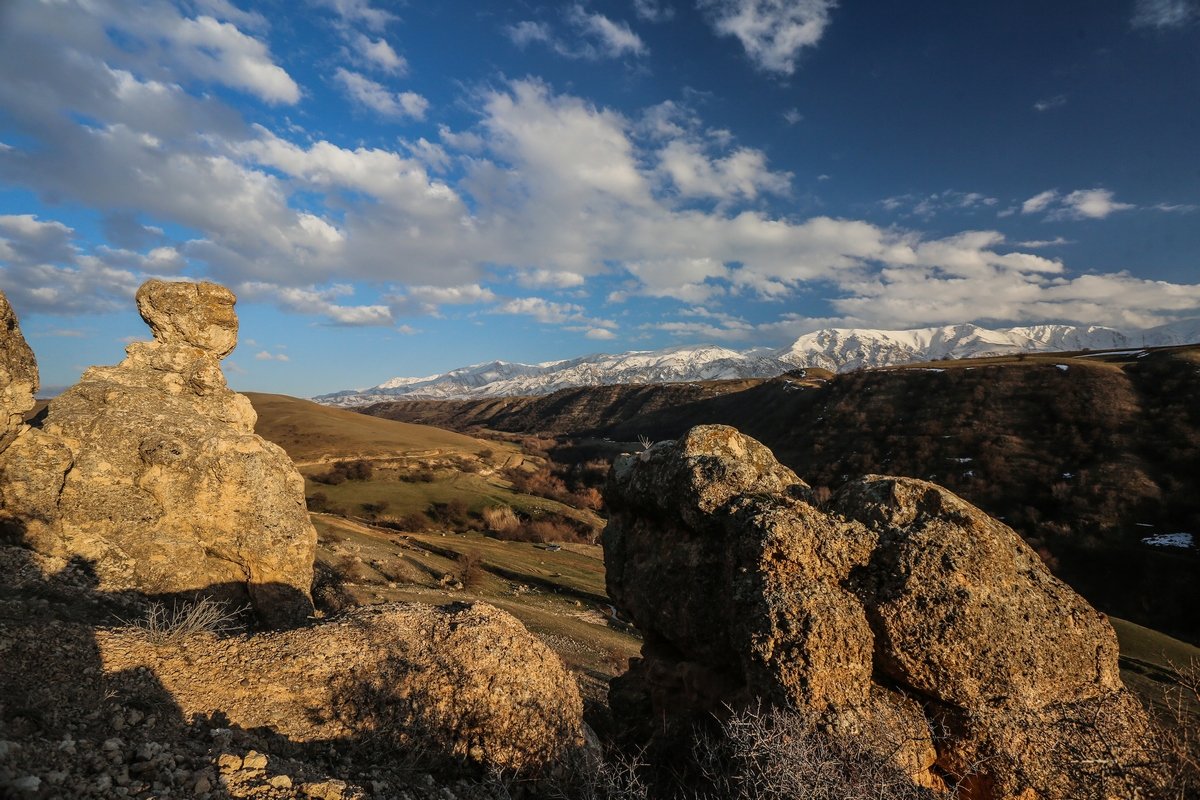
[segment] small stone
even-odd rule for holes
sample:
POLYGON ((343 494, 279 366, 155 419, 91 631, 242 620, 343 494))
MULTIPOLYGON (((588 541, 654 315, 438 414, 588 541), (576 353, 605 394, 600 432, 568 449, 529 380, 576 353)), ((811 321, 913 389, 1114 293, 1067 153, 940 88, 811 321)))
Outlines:
POLYGON ((204 794, 212 790, 212 784, 209 778, 205 776, 202 776, 196 780, 192 787, 195 794, 204 794))
POLYGON ((271 786, 278 789, 288 789, 292 788, 293 784, 292 780, 289 776, 281 774, 273 777, 269 780, 271 786))
POLYGON ((257 770, 266 769, 268 762, 268 757, 254 750, 250 750, 243 759, 242 766, 243 769, 253 769, 257 770))
POLYGON ((8 784, 12 789, 22 792, 36 792, 40 788, 41 780, 38 776, 26 776, 13 780, 8 784))
POLYGON ((243 765, 243 761, 241 757, 231 753, 223 753, 218 757, 217 764, 223 773, 228 772, 234 772, 240 770, 243 765))
POLYGON ((113 752, 120 751, 123 744, 122 740, 118 738, 111 738, 103 741, 102 750, 109 752, 113 752))
POLYGON ((104 792, 112 788, 113 781, 111 776, 107 774, 100 774, 92 783, 93 790, 97 792, 104 792))
POLYGON ((45 775, 46 782, 52 785, 59 785, 67 778, 67 772, 56 770, 52 770, 45 775))

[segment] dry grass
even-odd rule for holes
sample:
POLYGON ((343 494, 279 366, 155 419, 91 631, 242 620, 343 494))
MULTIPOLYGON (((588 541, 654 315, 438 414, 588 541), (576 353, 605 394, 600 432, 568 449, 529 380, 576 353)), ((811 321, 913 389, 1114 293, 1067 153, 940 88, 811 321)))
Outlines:
POLYGON ((127 624, 143 632, 147 640, 153 645, 170 645, 177 644, 201 633, 223 633, 238 626, 239 617, 245 609, 230 609, 227 603, 209 598, 201 598, 193 602, 175 603, 169 609, 164 602, 151 602, 145 616, 136 620, 126 621, 127 624))

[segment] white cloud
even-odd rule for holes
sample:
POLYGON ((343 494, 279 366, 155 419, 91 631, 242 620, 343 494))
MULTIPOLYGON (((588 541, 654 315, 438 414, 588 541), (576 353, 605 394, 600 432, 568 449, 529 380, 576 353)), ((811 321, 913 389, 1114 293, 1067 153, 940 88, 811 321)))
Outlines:
POLYGON ((335 72, 334 78, 354 102, 387 117, 410 117, 416 119, 423 119, 429 106, 428 101, 419 94, 410 91, 400 92, 391 92, 378 82, 374 81, 359 73, 340 67, 335 72))
POLYGON ((640 19, 650 22, 663 22, 675 18, 675 9, 665 0, 633 0, 634 11, 640 19))
POLYGON ((373 39, 366 35, 359 33, 352 35, 352 42, 355 53, 360 62, 372 68, 397 76, 401 76, 407 73, 408 67, 406 59, 402 55, 397 54, 386 39, 373 39))
POLYGON ((1047 212, 1047 218, 1060 220, 1067 219, 1081 220, 1086 219, 1103 219, 1116 212, 1136 208, 1133 204, 1119 202, 1114 199, 1114 194, 1111 190, 1096 188, 1087 190, 1076 190, 1064 195, 1055 190, 1044 191, 1024 201, 1021 207, 1021 213, 1028 214, 1047 212))
POLYGON ((496 297, 492 291, 477 284, 444 287, 436 286, 411 286, 406 288, 403 293, 386 295, 383 299, 390 307, 394 315, 437 315, 442 305, 469 305, 495 301, 496 297))
POLYGON ((804 120, 804 116, 797 108, 789 108, 783 112, 782 117, 788 125, 795 125, 804 120))
POLYGON ((1118 211, 1133 209, 1135 205, 1115 201, 1113 192, 1106 189, 1097 188, 1088 190, 1076 190, 1062 198, 1063 208, 1055 214, 1060 218, 1089 219, 1103 219, 1118 211))
POLYGON ((1019 247, 1034 249, 1038 249, 1048 247, 1074 244, 1074 241, 1066 239, 1060 236, 1047 240, 1030 240, 1017 243, 1019 247))
POLYGON ((799 55, 803 49, 817 44, 829 23, 830 12, 837 4, 837 0, 700 0, 700 4, 707 12, 714 29, 718 34, 736 37, 754 64, 763 71, 789 75, 794 72, 799 55))
POLYGON ((193 0, 194 5, 200 10, 217 19, 230 22, 242 28, 258 31, 267 29, 269 24, 266 18, 260 13, 241 9, 232 4, 229 0, 193 0))
POLYGON ((279 286, 261 282, 246 282, 237 287, 237 294, 245 299, 263 302, 273 302, 282 308, 300 313, 324 316, 336 325, 352 327, 363 326, 382 326, 391 325, 393 321, 389 307, 382 305, 344 305, 336 302, 338 298, 349 296, 355 292, 352 286, 337 284, 324 288, 279 286))
POLYGON ((515 275, 516 281, 522 286, 529 288, 546 288, 563 289, 583 286, 587 280, 582 275, 567 271, 554 271, 543 269, 536 269, 532 270, 518 270, 515 275))
POLYGON ((273 354, 266 350, 258 351, 254 356, 255 360, 264 361, 290 362, 289 355, 282 353, 277 353, 273 354))
POLYGON ((504 32, 513 43, 523 48, 533 44, 541 44, 549 47, 560 55, 570 58, 594 60, 605 58, 620 58, 627 55, 640 56, 648 53, 648 49, 640 37, 623 21, 615 21, 600 13, 589 12, 578 4, 573 4, 564 10, 565 32, 557 33, 549 23, 530 20, 523 20, 505 27, 504 32))
POLYGON ((616 334, 611 330, 604 328, 588 328, 585 333, 585 337, 592 340, 611 340, 616 338, 616 334))
POLYGON ((783 195, 790 191, 791 173, 770 171, 767 167, 767 159, 762 151, 749 148, 740 148, 724 157, 711 158, 702 151, 702 145, 695 141, 675 139, 659 152, 660 168, 669 178, 682 197, 708 197, 722 199, 754 199, 762 192, 783 195))
POLYGON ((367 0, 318 0, 319 4, 333 10, 337 15, 342 23, 350 25, 362 25, 372 31, 381 31, 398 18, 393 13, 375 7, 367 0))
POLYGON ((1026 214, 1038 213, 1044 211, 1057 201, 1060 196, 1057 190, 1046 190, 1024 201, 1021 207, 1021 213, 1026 214))
MULTIPOLYGON (((234 88, 245 90, 268 102, 294 104, 300 100, 300 88, 284 69, 273 63, 265 43, 243 33, 232 23, 218 21, 212 17, 202 16, 195 19, 181 18, 156 30, 146 31, 167 35, 172 45, 169 52, 194 76, 214 80, 234 88)), ((138 18, 138 14, 130 14, 130 19, 138 18)))
POLYGON ((641 38, 631 30, 628 24, 622 21, 614 21, 600 13, 588 13, 581 5, 574 5, 570 10, 567 17, 570 24, 584 37, 591 40, 600 55, 611 58, 618 58, 626 54, 637 55, 645 55, 648 50, 641 38))
POLYGON ((1034 103, 1033 108, 1039 112, 1043 112, 1064 106, 1067 102, 1067 95, 1060 94, 1047 98, 1041 99, 1034 103))
POLYGON ((905 194, 887 198, 879 203, 885 210, 928 219, 945 212, 972 212, 998 205, 998 199, 978 192, 965 192, 954 190, 946 190, 928 195, 905 194))
POLYGON ((1198 16, 1197 6, 1190 0, 1135 0, 1132 24, 1135 28, 1147 27, 1152 28, 1182 27, 1198 16))
POLYGON ((522 48, 534 43, 551 43, 554 39, 550 26, 546 23, 527 20, 523 20, 505 27, 505 32, 512 42, 522 48))
POLYGON ((583 307, 575 304, 549 301, 539 297, 524 297, 511 299, 493 308, 490 312, 497 314, 530 316, 541 324, 564 326, 570 323, 580 323, 584 331, 596 328, 610 329, 617 327, 615 323, 609 320, 590 318, 583 307))

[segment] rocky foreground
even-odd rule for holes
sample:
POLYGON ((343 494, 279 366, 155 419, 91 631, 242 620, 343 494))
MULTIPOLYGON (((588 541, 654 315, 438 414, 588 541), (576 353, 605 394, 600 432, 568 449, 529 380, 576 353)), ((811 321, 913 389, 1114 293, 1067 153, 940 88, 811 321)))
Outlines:
POLYGON ((314 545, 300 478, 282 450, 253 435, 250 403, 227 388, 218 363, 237 343, 233 294, 216 285, 148 282, 137 297, 156 341, 131 344, 120 366, 91 368, 34 428, 23 421, 37 387, 36 365, 5 299, 0 299, 0 575, 0 790, 6 797, 407 798, 578 797, 617 800, 657 797, 792 798, 823 775, 831 800, 867 797, 984 800, 1195 797, 1196 753, 1190 752, 1192 772, 1170 770, 1151 719, 1118 678, 1116 638, 1105 617, 1053 576, 1013 531, 938 485, 913 479, 870 476, 851 482, 825 502, 763 445, 726 426, 703 426, 615 463, 606 493, 611 516, 604 538, 609 595, 645 636, 642 655, 609 691, 613 742, 598 743, 584 723, 578 686, 559 658, 509 614, 484 604, 382 605, 322 617, 311 602, 314 545), (196 625, 162 618, 170 608, 230 610, 211 598, 248 600, 239 616, 196 625), (754 719, 768 720, 742 750, 702 738, 754 719), (797 761, 797 742, 817 743, 819 758, 797 761))

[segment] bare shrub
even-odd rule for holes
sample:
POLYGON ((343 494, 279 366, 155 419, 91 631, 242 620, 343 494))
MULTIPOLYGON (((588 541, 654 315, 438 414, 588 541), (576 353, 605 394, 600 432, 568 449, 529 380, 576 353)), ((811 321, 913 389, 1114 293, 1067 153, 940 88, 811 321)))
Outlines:
POLYGON ((174 603, 169 610, 164 602, 151 603, 144 618, 125 622, 143 632, 150 643, 156 645, 177 644, 200 633, 221 633, 236 627, 243 609, 230 610, 226 602, 205 597, 192 602, 174 603))
POLYGON ((891 758, 904 743, 889 730, 867 730, 849 738, 823 733, 805 714, 785 709, 763 709, 760 705, 733 714, 722 724, 719 735, 698 735, 693 754, 708 789, 697 795, 697 799, 764 800, 932 800, 950 797, 921 787, 891 758))
POLYGON ((498 505, 485 508, 482 512, 482 518, 488 530, 499 533, 507 532, 516 529, 521 523, 509 505, 498 505))
POLYGON ((1151 708, 1155 729, 1153 738, 1156 759, 1161 765, 1166 788, 1162 796, 1166 800, 1183 800, 1200 795, 1200 661, 1194 660, 1184 666, 1171 665, 1176 677, 1174 684, 1164 691, 1161 708, 1151 708))
POLYGON ((460 553, 456 560, 457 569, 455 577, 465 588, 472 589, 477 588, 483 584, 485 577, 480 554, 474 550, 460 553))

